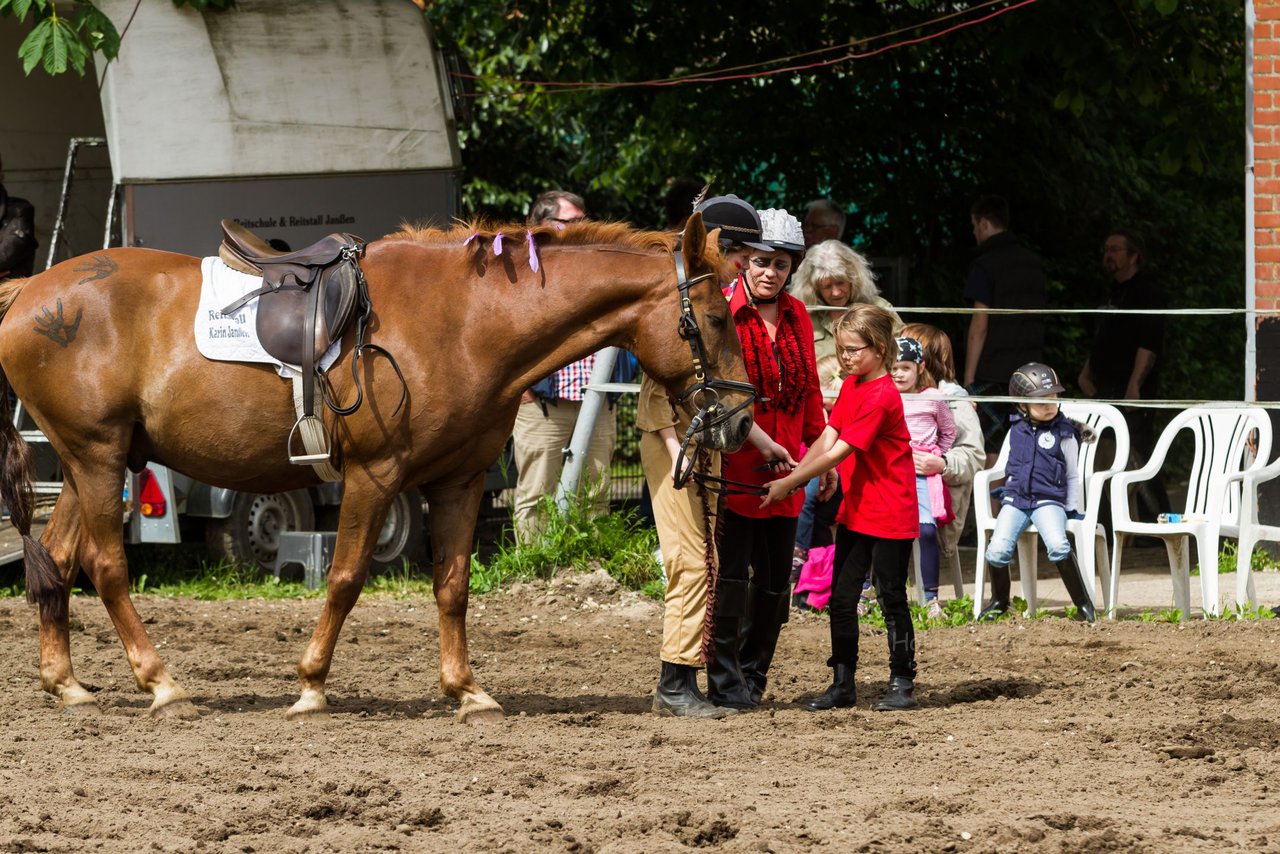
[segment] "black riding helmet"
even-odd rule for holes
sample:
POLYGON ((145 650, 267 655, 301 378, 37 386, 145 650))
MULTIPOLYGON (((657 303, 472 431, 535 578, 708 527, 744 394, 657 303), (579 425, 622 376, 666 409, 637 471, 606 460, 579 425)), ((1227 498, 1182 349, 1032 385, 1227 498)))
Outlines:
POLYGON ((695 212, 701 212, 707 231, 717 227, 721 230, 720 239, 725 242, 742 244, 757 250, 768 251, 772 248, 762 241, 762 228, 760 216, 754 207, 735 195, 730 194, 707 199, 695 207, 695 212))
POLYGON ((1010 397, 1045 397, 1066 392, 1056 373, 1051 367, 1039 362, 1030 362, 1017 369, 1010 377, 1008 389, 1010 397))

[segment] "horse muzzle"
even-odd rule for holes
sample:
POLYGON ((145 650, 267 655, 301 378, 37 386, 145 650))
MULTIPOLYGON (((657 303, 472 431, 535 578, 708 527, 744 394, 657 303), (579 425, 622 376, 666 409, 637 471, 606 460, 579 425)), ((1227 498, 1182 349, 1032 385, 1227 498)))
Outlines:
POLYGON ((733 452, 739 449, 747 440, 753 425, 753 417, 750 411, 743 411, 729 417, 716 422, 704 432, 702 443, 707 447, 727 452, 733 452))

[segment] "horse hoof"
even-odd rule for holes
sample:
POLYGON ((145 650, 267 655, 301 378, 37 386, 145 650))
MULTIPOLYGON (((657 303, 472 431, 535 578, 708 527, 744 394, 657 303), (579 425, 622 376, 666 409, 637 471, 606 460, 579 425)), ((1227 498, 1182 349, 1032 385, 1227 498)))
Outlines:
POLYGON ((148 713, 153 720, 194 720, 200 717, 198 710, 189 699, 178 699, 159 706, 152 706, 148 713))
POLYGON ((326 720, 331 716, 327 708, 304 708, 300 709, 295 706, 286 711, 285 716, 286 720, 296 721, 313 720, 311 721, 326 720))
POLYGON ((326 699, 322 693, 314 692, 304 692, 303 696, 285 713, 286 720, 309 720, 326 719, 330 715, 326 699))
POLYGON ((458 715, 459 720, 470 726, 480 726, 501 723, 505 718, 505 714, 501 707, 494 706, 459 710, 458 715))
POLYGON ((90 699, 69 703, 63 703, 63 710, 70 714, 83 716, 87 716, 99 714, 102 711, 94 699, 90 699))
POLYGON ((94 695, 80 686, 76 685, 64 688, 59 694, 59 704, 65 711, 80 714, 88 714, 95 713, 100 710, 94 695))

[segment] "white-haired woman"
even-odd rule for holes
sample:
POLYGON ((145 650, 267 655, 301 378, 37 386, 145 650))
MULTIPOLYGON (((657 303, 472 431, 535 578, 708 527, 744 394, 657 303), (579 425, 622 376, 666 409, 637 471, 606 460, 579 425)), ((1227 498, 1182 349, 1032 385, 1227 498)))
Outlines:
POLYGON ((860 303, 876 305, 889 311, 894 319, 894 335, 898 334, 903 324, 890 303, 879 295, 870 266, 866 258, 838 240, 826 240, 810 248, 794 273, 794 295, 809 307, 814 329, 818 373, 828 408, 833 405, 843 380, 832 329, 837 318, 842 312, 831 309, 845 309, 860 303))
MULTIPOLYGON (((829 412, 838 396, 844 377, 837 354, 833 326, 843 311, 857 304, 871 304, 886 309, 893 317, 895 337, 904 325, 890 303, 879 295, 870 266, 866 258, 838 240, 827 240, 810 247, 794 274, 794 295, 809 307, 814 332, 816 364, 825 405, 829 412)), ((804 504, 798 522, 793 558, 793 586, 811 546, 831 545, 830 533, 841 498, 839 490, 825 502, 818 502, 818 480, 814 479, 806 488, 804 504)))

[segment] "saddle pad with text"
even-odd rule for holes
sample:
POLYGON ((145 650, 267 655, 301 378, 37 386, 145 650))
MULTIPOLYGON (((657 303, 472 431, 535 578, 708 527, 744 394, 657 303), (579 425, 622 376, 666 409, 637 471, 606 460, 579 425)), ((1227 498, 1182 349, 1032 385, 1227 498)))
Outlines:
MULTIPOLYGON (((194 331, 197 348, 202 355, 211 360, 271 364, 275 366, 281 377, 290 378, 301 371, 299 367, 283 363, 268 354, 259 343, 256 330, 257 299, 250 301, 238 312, 230 316, 223 316, 221 310, 249 292, 261 287, 263 279, 231 269, 215 255, 202 259, 202 282, 200 299, 194 323, 194 331)), ((338 357, 341 347, 341 341, 332 343, 318 360, 320 371, 327 371, 338 357)))

